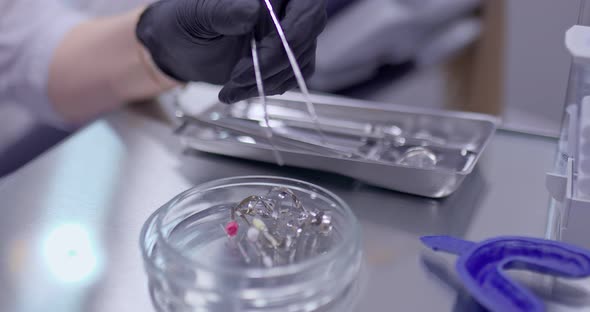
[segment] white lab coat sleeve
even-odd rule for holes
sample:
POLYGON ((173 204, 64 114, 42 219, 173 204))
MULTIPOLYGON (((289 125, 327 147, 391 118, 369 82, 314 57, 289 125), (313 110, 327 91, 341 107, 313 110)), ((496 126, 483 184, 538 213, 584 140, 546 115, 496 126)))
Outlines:
POLYGON ((0 103, 12 103, 25 106, 31 110, 43 121, 53 126, 65 127, 65 123, 55 111, 48 95, 48 79, 50 65, 55 51, 68 31, 87 18, 82 14, 67 7, 58 0, 0 0, 0 103))

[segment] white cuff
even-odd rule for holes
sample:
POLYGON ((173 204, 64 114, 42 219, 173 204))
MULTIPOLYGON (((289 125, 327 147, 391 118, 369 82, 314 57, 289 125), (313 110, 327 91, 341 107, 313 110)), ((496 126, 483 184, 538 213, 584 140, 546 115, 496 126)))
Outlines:
POLYGON ((47 1, 46 5, 42 5, 42 11, 38 15, 30 14, 29 19, 33 21, 27 26, 27 30, 21 44, 16 47, 16 60, 12 73, 16 78, 12 88, 12 95, 15 102, 31 109, 40 120, 50 125, 64 129, 70 127, 55 110, 49 98, 48 91, 49 70, 56 50, 68 32, 88 17, 53 1, 47 1))

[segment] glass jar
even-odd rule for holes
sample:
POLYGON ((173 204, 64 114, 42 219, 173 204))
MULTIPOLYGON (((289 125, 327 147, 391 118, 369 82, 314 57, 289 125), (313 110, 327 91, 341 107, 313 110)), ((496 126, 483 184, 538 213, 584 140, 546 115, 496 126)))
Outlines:
POLYGON ((347 204, 331 192, 309 183, 291 179, 272 177, 253 176, 222 179, 201 185, 181 193, 156 211, 146 222, 142 230, 140 242, 153 304, 158 311, 210 311, 214 312, 247 311, 354 311, 358 291, 358 276, 362 261, 360 233, 357 221, 347 204), (236 254, 228 246, 228 236, 224 228, 230 215, 230 208, 249 196, 263 194, 276 187, 290 189, 305 207, 328 212, 331 217, 332 230, 329 242, 320 253, 293 263, 268 267, 250 266, 236 260, 236 254))

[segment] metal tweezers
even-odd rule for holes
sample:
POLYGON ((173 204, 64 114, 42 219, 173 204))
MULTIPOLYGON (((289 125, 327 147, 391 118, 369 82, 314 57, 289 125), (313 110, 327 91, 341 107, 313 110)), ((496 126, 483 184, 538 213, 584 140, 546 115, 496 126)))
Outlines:
MULTIPOLYGON (((308 112, 315 126, 315 131, 320 135, 321 141, 317 143, 307 141, 303 143, 308 147, 324 151, 328 150, 333 153, 350 156, 347 152, 339 150, 335 148, 326 147, 326 140, 317 117, 317 114, 309 96, 309 92, 296 58, 287 40, 270 0, 262 0, 264 1, 286 53, 300 89, 304 96, 308 112)), ((269 121, 269 117, 261 72, 260 63, 258 57, 256 40, 253 35, 251 45, 252 55, 256 78, 257 87, 264 111, 265 130, 267 138, 272 146, 274 155, 278 165, 283 165, 284 162, 280 153, 275 144, 275 139, 279 139, 284 142, 286 139, 292 143, 299 140, 287 138, 274 134, 269 121)))

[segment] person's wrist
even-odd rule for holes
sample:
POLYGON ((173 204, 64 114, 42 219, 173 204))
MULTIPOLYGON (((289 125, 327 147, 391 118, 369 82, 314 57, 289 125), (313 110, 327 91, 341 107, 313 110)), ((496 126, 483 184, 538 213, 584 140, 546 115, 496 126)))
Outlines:
POLYGON ((164 90, 167 90, 182 84, 182 82, 176 80, 162 72, 159 68, 154 62, 149 51, 144 48, 140 43, 137 44, 138 56, 147 74, 154 83, 160 88, 164 90))

